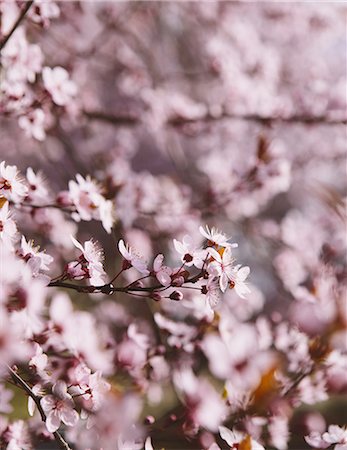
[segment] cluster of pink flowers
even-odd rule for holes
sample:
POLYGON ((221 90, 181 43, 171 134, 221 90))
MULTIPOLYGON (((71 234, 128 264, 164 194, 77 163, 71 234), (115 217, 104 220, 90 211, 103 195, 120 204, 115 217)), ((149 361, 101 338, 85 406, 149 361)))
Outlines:
POLYGON ((347 449, 347 436, 344 421, 347 364, 346 235, 345 123, 346 119, 345 77, 341 64, 345 34, 343 5, 287 5, 283 3, 176 2, 60 2, 36 0, 0 3, 1 114, 0 215, 0 447, 9 450, 31 450, 48 442, 67 450, 148 450, 178 448, 250 450, 304 448, 347 449))

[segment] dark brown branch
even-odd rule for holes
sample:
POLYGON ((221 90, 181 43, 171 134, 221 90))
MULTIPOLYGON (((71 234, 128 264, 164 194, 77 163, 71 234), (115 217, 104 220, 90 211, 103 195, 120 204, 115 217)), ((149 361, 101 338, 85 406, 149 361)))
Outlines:
MULTIPOLYGON (((9 366, 7 366, 9 372, 15 384, 22 388, 34 401, 40 414, 42 421, 45 422, 46 420, 46 416, 40 403, 41 397, 36 395, 25 381, 9 366)), ((53 433, 56 441, 63 450, 72 450, 69 445, 58 431, 53 433)))
POLYGON ((28 1, 23 9, 19 15, 19 16, 9 32, 1 41, 0 44, 0 51, 4 48, 8 41, 11 37, 22 21, 29 10, 33 3, 33 0, 29 0, 31 1, 28 1))
MULTIPOLYGON (((85 286, 77 285, 72 283, 59 280, 55 281, 51 281, 48 285, 48 287, 60 287, 74 290, 78 292, 85 293, 103 293, 109 295, 118 292, 126 293, 130 295, 133 293, 143 292, 144 293, 152 293, 156 291, 161 291, 166 289, 169 287, 175 288, 175 286, 169 286, 165 288, 163 285, 159 284, 151 286, 144 287, 132 286, 137 280, 129 285, 122 287, 115 287, 110 283, 100 286, 85 286)), ((204 271, 202 269, 198 274, 187 279, 182 287, 183 289, 185 284, 191 283, 195 283, 203 278, 204 271)))
MULTIPOLYGON (((192 119, 180 117, 173 118, 168 120, 167 124, 173 127, 180 127, 189 124, 215 122, 221 120, 240 120, 260 123, 264 125, 274 123, 286 123, 311 125, 320 124, 332 125, 345 124, 347 123, 347 119, 334 119, 324 115, 320 116, 308 116, 299 114, 295 114, 290 116, 264 116, 256 114, 242 114, 224 113, 219 116, 208 114, 200 118, 192 119)), ((135 114, 127 113, 116 114, 99 111, 84 111, 84 114, 87 118, 116 125, 139 125, 141 122, 141 118, 135 114)))
POLYGON ((140 123, 140 118, 134 114, 126 113, 116 115, 105 113, 101 111, 84 111, 83 114, 88 118, 94 120, 111 123, 111 124, 124 125, 136 125, 140 123))

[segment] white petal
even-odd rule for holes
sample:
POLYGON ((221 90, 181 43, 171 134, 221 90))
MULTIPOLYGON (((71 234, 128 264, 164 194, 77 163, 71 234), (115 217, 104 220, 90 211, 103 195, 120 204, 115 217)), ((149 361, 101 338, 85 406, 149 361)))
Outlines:
POLYGON ((246 267, 242 267, 237 273, 237 276, 240 281, 244 281, 248 276, 250 272, 250 268, 248 266, 244 266, 246 267))
POLYGON ((68 426, 75 426, 79 419, 79 417, 78 413, 74 409, 66 407, 61 412, 61 420, 68 426))
POLYGON ((84 253, 84 249, 82 245, 81 245, 79 241, 77 241, 71 234, 70 237, 74 245, 80 250, 81 250, 82 253, 84 253))
POLYGON ((235 435, 234 432, 223 426, 220 426, 219 428, 219 432, 222 439, 226 441, 228 445, 233 446, 233 444, 237 443, 237 440, 235 435))
POLYGON ((59 427, 61 422, 59 414, 57 411, 58 410, 54 410, 49 413, 46 420, 46 426, 48 431, 52 433, 54 433, 59 427))
POLYGON ((155 272, 158 272, 162 265, 164 258, 165 257, 161 254, 158 254, 154 260, 153 264, 153 268, 155 272))

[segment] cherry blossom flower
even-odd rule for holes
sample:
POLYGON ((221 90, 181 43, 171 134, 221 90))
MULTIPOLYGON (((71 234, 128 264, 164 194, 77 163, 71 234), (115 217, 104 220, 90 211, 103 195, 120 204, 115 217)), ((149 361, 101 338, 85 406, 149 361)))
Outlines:
POLYGON ((106 280, 106 274, 104 270, 102 265, 103 257, 103 253, 101 248, 98 243, 94 242, 91 240, 85 242, 83 246, 72 236, 71 237, 72 241, 77 248, 83 253, 78 262, 70 263, 68 266, 67 272, 73 277, 79 278, 81 272, 74 272, 74 267, 80 264, 85 277, 88 278, 91 285, 100 286, 105 284, 106 280))
POLYGON ((41 204, 49 200, 49 191, 46 179, 42 173, 40 172, 35 173, 33 169, 29 167, 26 172, 26 176, 28 184, 28 193, 27 200, 33 203, 37 204, 41 204))
POLYGON ((193 265, 198 268, 202 268, 206 255, 205 251, 197 248, 193 242, 192 238, 189 235, 184 236, 182 242, 175 239, 173 240, 174 246, 176 250, 181 256, 181 260, 187 267, 191 267, 193 265))
POLYGON ((42 71, 42 75, 44 84, 46 89, 51 95, 53 100, 57 105, 62 106, 66 105, 74 98, 77 93, 77 87, 75 83, 69 79, 69 74, 63 67, 58 66, 53 68, 48 67, 44 67, 42 71))
POLYGON ((199 228, 200 233, 206 238, 208 242, 208 246, 217 246, 226 247, 230 246, 230 247, 234 248, 238 247, 238 244, 234 243, 230 243, 227 241, 231 238, 227 238, 227 236, 214 227, 213 226, 210 230, 206 224, 205 230, 201 225, 199 228))
POLYGON ((337 425, 330 425, 327 432, 321 433, 314 431, 311 432, 310 435, 304 437, 306 441, 310 446, 317 448, 325 448, 329 447, 333 444, 337 444, 334 446, 334 450, 345 450, 347 447, 347 432, 346 428, 341 427, 337 425))
POLYGON ((17 203, 23 200, 27 193, 27 188, 24 183, 18 171, 16 166, 6 165, 4 160, 0 164, 0 195, 5 197, 7 199, 17 203))
POLYGON ((127 264, 128 265, 123 266, 124 270, 128 268, 133 267, 139 272, 145 276, 149 275, 149 270, 147 269, 147 265, 140 255, 137 254, 127 243, 127 246, 121 238, 118 243, 118 248, 120 252, 127 264))
POLYGON ((52 1, 36 0, 34 9, 29 10, 30 18, 35 22, 41 24, 46 28, 49 24, 51 19, 57 18, 60 14, 60 10, 57 4, 52 1))
POLYGON ((218 305, 220 298, 220 292, 218 283, 215 278, 211 277, 208 280, 207 284, 202 286, 201 291, 202 293, 206 295, 206 300, 212 309, 213 309, 218 305))
POLYGON ((27 424, 22 420, 18 420, 9 425, 8 430, 4 433, 4 437, 7 444, 6 449, 13 450, 28 449, 32 447, 32 443, 30 437, 29 430, 27 424))
POLYGON ((53 262, 53 257, 49 255, 44 251, 39 251, 40 247, 38 246, 34 247, 34 242, 32 241, 27 242, 24 235, 23 235, 21 239, 21 249, 20 253, 21 257, 25 260, 31 269, 34 276, 38 276, 40 271, 49 271, 49 265, 53 262))
POLYGON ((104 198, 102 194, 102 190, 98 183, 88 176, 84 179, 79 173, 76 177, 77 182, 73 180, 69 180, 69 189, 68 193, 62 193, 59 199, 64 199, 69 205, 69 200, 76 208, 78 212, 73 214, 73 216, 78 222, 80 219, 88 221, 92 219, 101 220, 104 227, 107 232, 110 233, 114 221, 113 212, 113 206, 111 201, 104 198))
POLYGON ((265 450, 265 448, 255 440, 248 435, 246 435, 237 431, 233 431, 223 426, 219 426, 219 432, 222 439, 227 442, 228 445, 232 448, 236 447, 237 448, 242 444, 251 450, 265 450))
POLYGON ((234 259, 231 252, 230 247, 226 247, 221 253, 218 252, 212 247, 208 249, 209 254, 212 256, 213 260, 208 266, 208 271, 213 275, 219 277, 219 282, 221 291, 225 292, 230 282, 234 282, 232 278, 234 274, 233 269, 233 265, 234 259))
POLYGON ((75 426, 79 418, 78 412, 74 410, 74 404, 71 395, 67 391, 67 387, 64 381, 59 380, 53 385, 52 390, 53 395, 45 395, 40 401, 42 407, 47 417, 46 422, 46 426, 49 432, 54 433, 60 426, 61 422, 68 426, 75 426))
POLYGON ((246 294, 250 293, 250 290, 246 284, 245 281, 248 276, 250 272, 250 268, 247 266, 241 267, 241 265, 236 265, 232 270, 230 274, 229 282, 229 286, 234 288, 237 293, 241 298, 245 298, 246 294))
POLYGON ((98 410, 101 406, 104 399, 105 394, 110 390, 110 384, 103 379, 101 371, 97 371, 94 373, 87 367, 84 365, 80 365, 75 370, 76 380, 78 384, 77 389, 78 394, 82 396, 85 402, 85 405, 89 410, 94 411, 98 410))
POLYGON ((177 391, 183 393, 189 406, 189 414, 193 421, 205 428, 212 431, 217 431, 219 426, 223 421, 227 413, 227 409, 222 398, 207 380, 195 377, 194 373, 190 369, 186 368, 176 372, 175 371, 173 379, 177 391))
POLYGON ((21 116, 18 121, 19 126, 23 129, 25 133, 28 137, 32 137, 40 141, 44 141, 46 137, 45 126, 45 114, 43 110, 39 108, 33 110, 30 114, 21 116))
MULTIPOLYGON (((9 205, 7 201, 0 209, 0 239, 3 244, 8 248, 12 248, 14 243, 16 240, 17 231, 17 227, 15 221, 11 217, 11 213, 9 210, 9 205)), ((1 202, 1 197, 0 200, 1 202)))

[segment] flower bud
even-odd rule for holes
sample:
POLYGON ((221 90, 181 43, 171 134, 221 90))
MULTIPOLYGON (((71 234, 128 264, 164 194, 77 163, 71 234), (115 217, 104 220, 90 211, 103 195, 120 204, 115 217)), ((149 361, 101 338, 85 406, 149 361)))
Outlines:
POLYGON ((178 291, 173 291, 169 296, 170 299, 175 301, 179 301, 183 299, 183 295, 182 292, 178 291))
POLYGON ((162 298, 161 294, 160 294, 157 292, 153 292, 152 294, 151 292, 150 298, 155 301, 157 301, 157 302, 161 300, 162 298))

